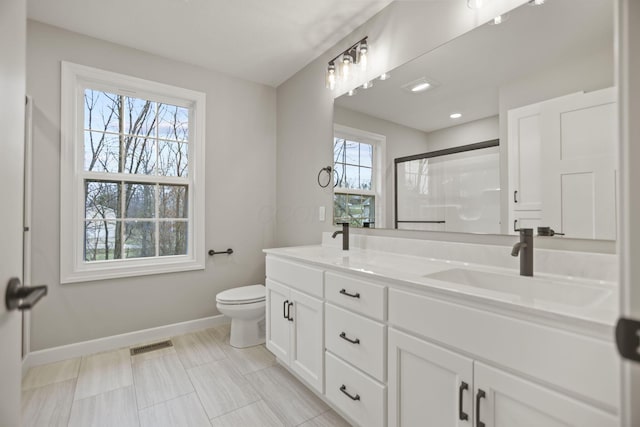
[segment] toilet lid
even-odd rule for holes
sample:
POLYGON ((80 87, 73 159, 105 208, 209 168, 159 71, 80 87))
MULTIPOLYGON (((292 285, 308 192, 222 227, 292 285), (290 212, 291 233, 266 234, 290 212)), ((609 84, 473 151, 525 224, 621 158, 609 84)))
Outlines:
POLYGON ((257 302, 264 301, 266 292, 264 285, 258 284, 260 285, 253 285, 234 288, 218 293, 216 297, 217 302, 226 303, 243 303, 247 304, 257 302))

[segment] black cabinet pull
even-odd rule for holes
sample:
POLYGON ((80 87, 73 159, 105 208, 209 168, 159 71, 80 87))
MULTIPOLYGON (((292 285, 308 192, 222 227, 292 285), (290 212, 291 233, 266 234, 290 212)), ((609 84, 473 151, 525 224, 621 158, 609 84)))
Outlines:
POLYGON ((459 403, 458 401, 459 409, 459 420, 467 420, 469 419, 468 414, 466 414, 463 410, 463 395, 464 391, 468 390, 469 387, 467 383, 463 381, 460 385, 459 388, 459 403))
POLYGON ((292 322, 294 321, 293 317, 291 317, 291 307, 293 306, 293 302, 289 302, 288 305, 287 319, 292 322))
POLYGON ((340 391, 351 399, 351 400, 358 401, 360 400, 360 397, 357 393, 355 396, 346 391, 346 385, 343 384, 340 388, 340 391))
POLYGON ((285 300, 283 303, 283 317, 286 319, 288 319, 289 315, 288 315, 287 311, 289 300, 285 300))
POLYGON ((518 219, 514 220, 513 227, 513 231, 516 232, 520 231, 517 227, 518 220, 516 220, 518 219))
POLYGON ((518 191, 516 190, 515 189, 513 196, 514 203, 518 203, 517 195, 518 191))
POLYGON ((360 294, 358 293, 352 294, 347 292, 346 289, 341 289, 340 292, 340 294, 354 298, 360 298, 360 294))
POLYGON ((343 332, 338 336, 343 339, 353 344, 360 344, 360 340, 357 338, 353 340, 347 337, 345 332, 343 332))
POLYGON ((478 389, 478 391, 476 395, 476 427, 485 427, 485 423, 480 420, 481 415, 480 406, 480 400, 486 397, 486 393, 482 389, 478 389))

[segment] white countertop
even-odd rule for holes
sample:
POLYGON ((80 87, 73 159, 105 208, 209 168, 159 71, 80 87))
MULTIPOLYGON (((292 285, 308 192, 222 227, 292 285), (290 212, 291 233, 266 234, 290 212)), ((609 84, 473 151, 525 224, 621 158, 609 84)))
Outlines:
POLYGON ((532 278, 520 276, 518 270, 469 263, 355 248, 347 251, 332 247, 316 245, 306 246, 266 249, 265 253, 303 261, 333 269, 390 281, 416 288, 498 305, 527 314, 539 315, 560 320, 575 320, 608 327, 615 325, 618 315, 618 289, 616 283, 540 273, 532 278), (463 278, 467 275, 483 278, 473 285, 463 284, 457 278, 463 278), (494 286, 493 281, 500 285, 494 286), (433 274, 437 277, 427 277, 433 274), (450 281, 447 276, 454 278, 450 281))

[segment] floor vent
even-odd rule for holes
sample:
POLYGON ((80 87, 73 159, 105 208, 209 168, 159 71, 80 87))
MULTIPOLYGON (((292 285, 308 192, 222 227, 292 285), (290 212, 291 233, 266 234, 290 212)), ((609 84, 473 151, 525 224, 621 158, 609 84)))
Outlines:
POLYGON ((173 344, 171 340, 165 340, 167 341, 158 342, 154 343, 133 348, 130 349, 130 355, 132 356, 159 350, 164 348, 173 347, 173 344))

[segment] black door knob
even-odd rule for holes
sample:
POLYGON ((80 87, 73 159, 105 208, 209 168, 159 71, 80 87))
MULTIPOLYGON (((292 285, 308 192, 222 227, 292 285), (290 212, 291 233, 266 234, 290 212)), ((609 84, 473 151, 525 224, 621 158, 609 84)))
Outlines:
POLYGON ((15 309, 21 310, 30 310, 40 299, 46 295, 48 290, 46 285, 36 286, 22 286, 20 279, 15 277, 10 279, 7 288, 5 295, 5 302, 7 310, 11 311, 15 309))

